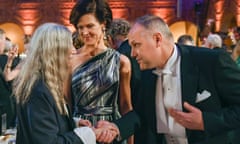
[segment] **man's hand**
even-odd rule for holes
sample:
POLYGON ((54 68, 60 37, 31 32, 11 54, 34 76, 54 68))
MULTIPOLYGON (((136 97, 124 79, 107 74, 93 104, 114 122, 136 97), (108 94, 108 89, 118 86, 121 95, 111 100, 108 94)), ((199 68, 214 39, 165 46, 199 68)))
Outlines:
POLYGON ((118 128, 112 123, 107 121, 104 121, 102 120, 98 122, 96 126, 95 132, 96 134, 96 138, 98 142, 109 143, 110 143, 115 139, 118 134, 119 136, 119 132, 118 128))
POLYGON ((184 112, 170 108, 171 109, 168 109, 169 114, 173 117, 175 121, 183 126, 183 127, 194 130, 204 130, 204 125, 203 121, 202 114, 201 110, 193 106, 186 102, 184 102, 184 108, 190 112, 184 112))

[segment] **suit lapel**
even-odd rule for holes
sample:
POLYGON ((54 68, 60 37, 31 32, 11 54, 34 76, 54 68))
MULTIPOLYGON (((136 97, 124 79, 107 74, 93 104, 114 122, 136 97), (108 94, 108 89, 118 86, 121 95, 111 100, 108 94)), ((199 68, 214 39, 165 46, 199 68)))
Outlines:
MULTIPOLYGON (((191 47, 188 47, 178 46, 179 49, 181 54, 181 62, 180 66, 181 72, 181 79, 182 97, 182 105, 183 103, 183 102, 187 102, 192 105, 195 105, 196 96, 198 87, 199 72, 198 68, 194 62, 195 62, 193 58, 192 49, 195 49, 191 47)), ((186 129, 186 132, 188 139, 191 138, 192 132, 191 130, 186 129)), ((183 107, 183 111, 185 111, 186 113, 186 111, 183 107)))
POLYGON ((153 74, 152 71, 153 69, 149 70, 147 70, 142 72, 141 80, 143 81, 141 89, 140 88, 142 98, 141 98, 143 106, 142 104, 141 107, 143 107, 145 112, 145 118, 147 118, 147 120, 151 128, 155 133, 156 129, 156 108, 155 101, 156 89, 156 85, 157 75, 153 74))
MULTIPOLYGON (((181 54, 181 62, 180 66, 181 72, 181 78, 182 96, 182 102, 186 102, 185 101, 193 105, 195 104, 196 94, 197 94, 199 73, 198 68, 194 63, 194 59, 192 57, 193 55, 191 54, 192 50, 190 50, 195 48, 188 47, 178 46, 179 49, 181 54)), ((183 110, 185 111, 184 108, 183 110)))

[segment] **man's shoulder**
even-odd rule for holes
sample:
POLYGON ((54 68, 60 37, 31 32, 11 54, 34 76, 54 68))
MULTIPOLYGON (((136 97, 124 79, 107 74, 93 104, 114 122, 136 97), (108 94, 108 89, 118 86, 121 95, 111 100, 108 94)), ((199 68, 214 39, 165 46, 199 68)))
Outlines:
POLYGON ((181 55, 185 55, 187 54, 191 55, 195 57, 209 56, 218 55, 221 53, 222 53, 222 51, 218 51, 203 47, 193 46, 182 45, 178 45, 176 46, 180 49, 181 55))
POLYGON ((187 61, 192 61, 190 62, 196 65, 203 66, 207 66, 211 67, 218 63, 221 58, 223 58, 228 57, 226 56, 230 54, 225 54, 221 51, 213 50, 208 48, 200 47, 194 47, 184 46, 180 46, 179 49, 181 54, 181 60, 185 63, 187 61))
POLYGON ((118 49, 117 47, 117 51, 128 56, 129 55, 130 56, 131 51, 131 47, 128 42, 128 40, 124 40, 126 41, 123 41, 121 45, 120 45, 118 49))

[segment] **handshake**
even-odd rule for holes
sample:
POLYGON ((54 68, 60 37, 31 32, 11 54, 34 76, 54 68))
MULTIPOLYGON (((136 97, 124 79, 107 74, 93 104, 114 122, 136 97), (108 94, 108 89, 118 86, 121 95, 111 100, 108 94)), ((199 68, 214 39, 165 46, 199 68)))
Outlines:
POLYGON ((111 143, 120 133, 118 127, 113 123, 106 121, 102 120, 98 121, 96 125, 94 127, 92 124, 89 120, 85 120, 81 119, 82 120, 79 120, 77 124, 79 127, 83 126, 87 126, 91 128, 94 132, 95 133, 97 142, 102 143, 111 143))

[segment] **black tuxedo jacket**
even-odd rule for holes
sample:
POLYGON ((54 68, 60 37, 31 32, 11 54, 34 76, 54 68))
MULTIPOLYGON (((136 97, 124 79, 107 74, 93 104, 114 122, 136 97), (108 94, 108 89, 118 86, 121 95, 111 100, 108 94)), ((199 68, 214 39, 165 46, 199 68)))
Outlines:
MULTIPOLYGON (((177 46, 181 56, 180 68, 181 74, 181 81, 182 101, 185 102, 185 101, 198 108, 202 111, 205 131, 192 130, 186 129, 189 144, 228 144, 228 134, 227 132, 236 128, 240 128, 240 70, 236 65, 228 54, 224 52, 211 50, 212 49, 199 48, 187 46, 177 46), (204 89, 211 93, 211 96, 207 99, 198 103, 196 101, 197 93, 201 93, 204 89)), ((147 70, 142 73, 142 79, 140 93, 140 99, 137 103, 135 111, 130 112, 121 119, 115 122, 119 127, 122 138, 129 136, 135 130, 135 144, 164 144, 164 140, 163 135, 156 133, 155 97, 157 76, 151 72, 153 70, 147 70)), ((186 111, 184 107, 182 111, 186 111)))
POLYGON ((67 116, 61 115, 57 108, 57 107, 52 95, 46 86, 45 82, 41 81, 37 82, 31 92, 29 101, 23 105, 18 104, 17 107, 18 124, 17 127, 17 141, 16 139, 17 144, 75 144, 83 144, 79 137, 73 132, 74 124, 73 120, 72 120, 71 116, 67 116))

